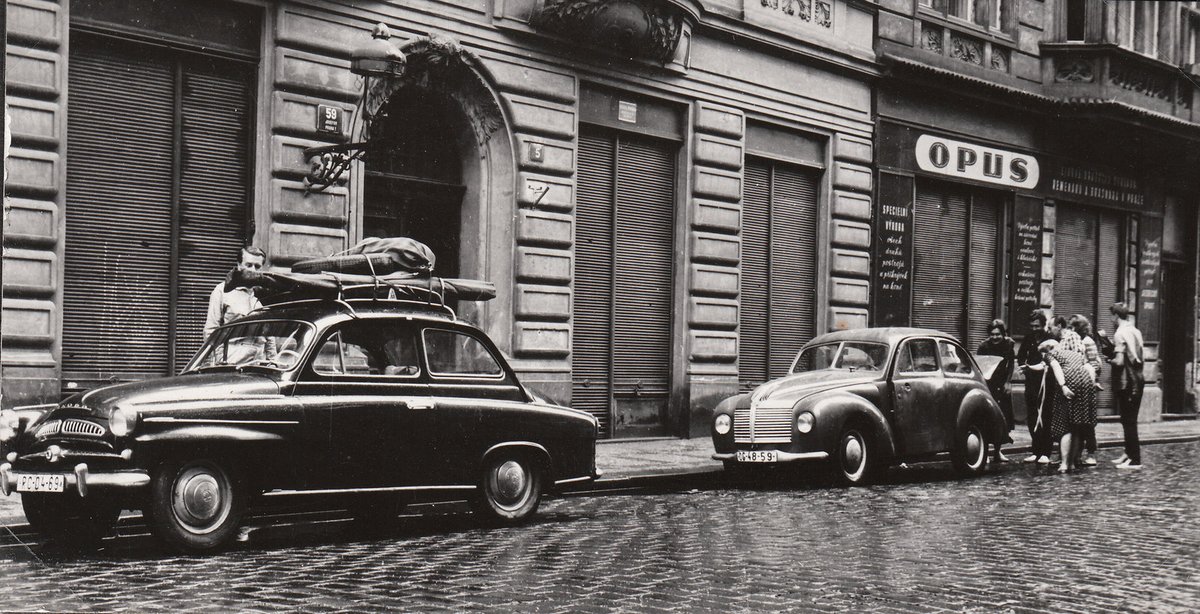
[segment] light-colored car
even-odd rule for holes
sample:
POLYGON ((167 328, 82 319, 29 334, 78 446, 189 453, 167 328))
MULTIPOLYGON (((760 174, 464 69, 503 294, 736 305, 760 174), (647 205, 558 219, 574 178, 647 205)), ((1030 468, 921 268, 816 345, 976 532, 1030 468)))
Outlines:
POLYGON ((1003 439, 1007 425, 975 359, 951 336, 935 330, 908 328, 876 328, 828 333, 815 338, 800 350, 787 376, 763 384, 751 392, 726 399, 715 408, 711 431, 716 458, 731 469, 788 463, 817 462, 827 464, 844 483, 855 485, 868 483, 893 463, 935 459, 948 452, 955 467, 968 475, 986 470, 989 446, 1003 439))

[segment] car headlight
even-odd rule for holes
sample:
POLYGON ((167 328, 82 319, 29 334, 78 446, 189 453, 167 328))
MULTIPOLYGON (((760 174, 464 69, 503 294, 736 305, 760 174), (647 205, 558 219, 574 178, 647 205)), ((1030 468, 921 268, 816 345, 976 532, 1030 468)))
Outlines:
POLYGON ((714 427, 715 431, 720 435, 724 435, 730 432, 732 425, 732 418, 727 414, 720 414, 715 418, 714 427))
POLYGON ((812 431, 815 423, 815 416, 810 412, 803 412, 797 416, 796 425, 797 430, 801 433, 807 433, 812 431))
POLYGON ((116 437, 123 437, 131 433, 136 427, 138 419, 138 415, 136 412, 124 409, 116 409, 110 417, 109 426, 110 430, 116 437))
POLYGON ((4 442, 9 441, 15 438, 20 428, 20 417, 15 411, 9 410, 0 410, 0 442, 4 442))

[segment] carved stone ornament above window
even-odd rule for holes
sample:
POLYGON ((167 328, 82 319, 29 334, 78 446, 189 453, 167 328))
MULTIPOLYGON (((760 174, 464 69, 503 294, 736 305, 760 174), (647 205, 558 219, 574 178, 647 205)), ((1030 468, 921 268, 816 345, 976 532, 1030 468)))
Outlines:
POLYGON ((961 60, 974 65, 982 66, 983 62, 983 45, 981 41, 957 35, 956 33, 951 33, 951 46, 950 53, 951 57, 961 60))
POLYGON ((922 23, 922 28, 921 43, 922 47, 940 54, 943 53, 943 32, 942 28, 926 23, 922 23))
POLYGON ((1055 82, 1071 82, 1092 83, 1096 79, 1092 62, 1080 59, 1075 59, 1059 63, 1056 68, 1055 77, 1055 82))
POLYGON ((559 36, 634 57, 648 58, 664 64, 673 59, 683 31, 684 20, 690 13, 673 0, 546 0, 530 22, 534 27, 559 36))

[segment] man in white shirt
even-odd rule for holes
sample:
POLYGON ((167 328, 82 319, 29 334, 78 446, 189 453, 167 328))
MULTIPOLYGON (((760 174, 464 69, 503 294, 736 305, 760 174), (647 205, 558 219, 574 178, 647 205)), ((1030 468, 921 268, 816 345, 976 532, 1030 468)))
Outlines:
POLYGON ((1114 391, 1124 432, 1125 446, 1125 453, 1114 461, 1120 469, 1141 469, 1140 445, 1137 422, 1145 383, 1143 375, 1144 357, 1144 347, 1142 333, 1134 326, 1128 306, 1123 303, 1114 303, 1110 309, 1114 317, 1114 354, 1111 360, 1113 367, 1114 391))
MULTIPOLYGON (((233 320, 246 315, 261 306, 252 287, 234 287, 226 291, 226 281, 221 281, 214 288, 210 296, 209 305, 204 331, 204 336, 206 340, 216 328, 233 320)), ((265 266, 266 256, 262 249, 249 245, 241 250, 237 271, 259 271, 265 266)))

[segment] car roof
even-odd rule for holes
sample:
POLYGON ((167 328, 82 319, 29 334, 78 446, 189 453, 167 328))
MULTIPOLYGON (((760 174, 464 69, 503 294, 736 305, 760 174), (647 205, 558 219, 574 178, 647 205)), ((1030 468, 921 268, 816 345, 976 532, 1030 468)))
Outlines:
POLYGON ((821 335, 811 340, 808 345, 845 341, 860 341, 884 343, 891 345, 910 337, 933 337, 956 341, 955 337, 946 333, 933 329, 905 327, 877 327, 873 328, 856 329, 835 331, 821 335))

